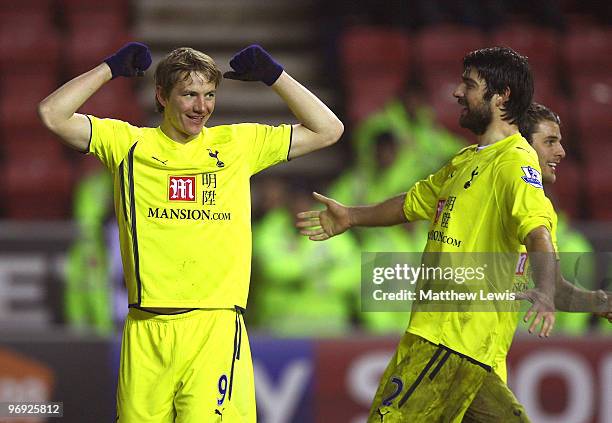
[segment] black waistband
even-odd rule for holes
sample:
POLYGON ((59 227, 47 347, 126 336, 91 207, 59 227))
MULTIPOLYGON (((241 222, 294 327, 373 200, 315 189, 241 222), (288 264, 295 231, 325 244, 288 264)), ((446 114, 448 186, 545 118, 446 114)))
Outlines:
MULTIPOLYGON (((131 304, 127 307, 137 309, 145 312, 157 315, 175 315, 187 313, 191 312, 195 310, 201 310, 198 308, 191 308, 186 310, 175 312, 168 313, 164 313, 157 311, 152 310, 147 308, 138 306, 134 304, 131 304)), ((234 310, 242 315, 246 312, 246 309, 242 307, 238 306, 234 306, 234 310)))
POLYGON ((470 357, 466 355, 452 349, 444 345, 440 344, 438 346, 445 350, 457 355, 480 367, 484 369, 488 372, 492 372, 492 367, 470 357))
POLYGON ((175 315, 188 313, 198 309, 196 308, 192 308, 187 310, 175 312, 167 313, 163 313, 142 307, 134 305, 129 305, 129 308, 132 308, 140 310, 149 313, 157 315, 175 315))

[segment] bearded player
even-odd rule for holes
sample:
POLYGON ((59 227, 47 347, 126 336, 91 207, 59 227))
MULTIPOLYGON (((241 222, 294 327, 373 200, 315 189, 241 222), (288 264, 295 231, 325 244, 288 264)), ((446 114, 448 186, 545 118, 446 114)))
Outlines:
MULTIPOLYGON (((554 324, 555 258, 550 234, 553 217, 543 190, 537 154, 519 132, 518 126, 533 99, 533 78, 526 59, 507 47, 476 50, 464 56, 462 79, 454 94, 462 108, 460 124, 475 134, 478 143, 460 151, 439 171, 414 185, 408 192, 373 206, 347 207, 317 194, 316 198, 327 206, 327 210, 305 212, 298 215, 301 233, 317 241, 338 235, 354 226, 388 226, 416 220, 431 221, 425 253, 482 252, 519 255, 523 244, 533 256, 532 263, 536 277, 530 312, 535 317, 530 327, 533 331, 541 324, 539 336, 548 336, 554 324)), ((401 422, 460 421, 470 404, 493 370, 499 346, 509 345, 514 333, 514 314, 506 312, 450 311, 437 312, 420 309, 417 300, 413 306, 409 326, 382 378, 370 411, 369 422, 401 422)), ((512 278, 499 278, 499 292, 512 288, 512 278)))

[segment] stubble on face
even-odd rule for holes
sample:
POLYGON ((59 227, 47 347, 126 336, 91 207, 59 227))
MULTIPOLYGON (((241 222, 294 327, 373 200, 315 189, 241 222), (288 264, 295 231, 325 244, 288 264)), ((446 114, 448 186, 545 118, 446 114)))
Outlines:
POLYGON ((458 96, 458 103, 464 107, 459 118, 459 122, 460 126, 469 130, 476 135, 482 135, 486 130, 492 121, 493 115, 491 101, 485 99, 486 87, 486 82, 479 77, 478 72, 474 69, 466 69, 462 76, 463 96, 458 96))
POLYGON ((461 114, 459 121, 461 127, 468 129, 476 135, 483 135, 492 121, 493 115, 490 102, 483 99, 480 102, 474 105, 469 105, 466 100, 464 105, 460 102, 466 108, 465 112, 461 114))

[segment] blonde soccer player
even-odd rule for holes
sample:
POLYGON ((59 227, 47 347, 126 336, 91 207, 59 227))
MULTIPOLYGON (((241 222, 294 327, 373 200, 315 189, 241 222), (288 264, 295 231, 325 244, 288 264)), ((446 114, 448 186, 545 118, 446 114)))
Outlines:
MULTIPOLYGON (((198 50, 186 47, 174 49, 159 62, 155 71, 155 101, 162 120, 158 127, 138 127, 126 122, 76 113, 80 106, 113 78, 141 76, 151 65, 151 56, 147 45, 131 42, 95 68, 73 79, 52 93, 39 104, 39 114, 45 125, 73 149, 96 156, 113 173, 115 211, 120 230, 121 251, 129 299, 129 311, 123 334, 117 400, 117 421, 123 423, 198 423, 207 421, 256 422, 253 372, 247 335, 242 315, 246 306, 249 287, 251 255, 250 177, 266 168, 335 143, 343 133, 343 125, 330 109, 291 76, 260 46, 252 45, 234 55, 225 78, 247 81, 262 81, 275 92, 293 113, 299 123, 273 126, 252 123, 212 126, 206 125, 214 110, 222 74, 213 59, 198 50)), ((115 101, 135 101, 131 97, 115 101)))

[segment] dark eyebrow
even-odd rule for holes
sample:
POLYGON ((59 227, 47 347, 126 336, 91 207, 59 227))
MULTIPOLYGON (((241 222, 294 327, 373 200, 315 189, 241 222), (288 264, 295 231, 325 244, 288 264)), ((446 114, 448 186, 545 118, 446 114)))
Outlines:
POLYGON ((466 84, 469 83, 476 85, 478 85, 476 81, 471 78, 464 76, 462 76, 462 81, 466 83, 466 84))

